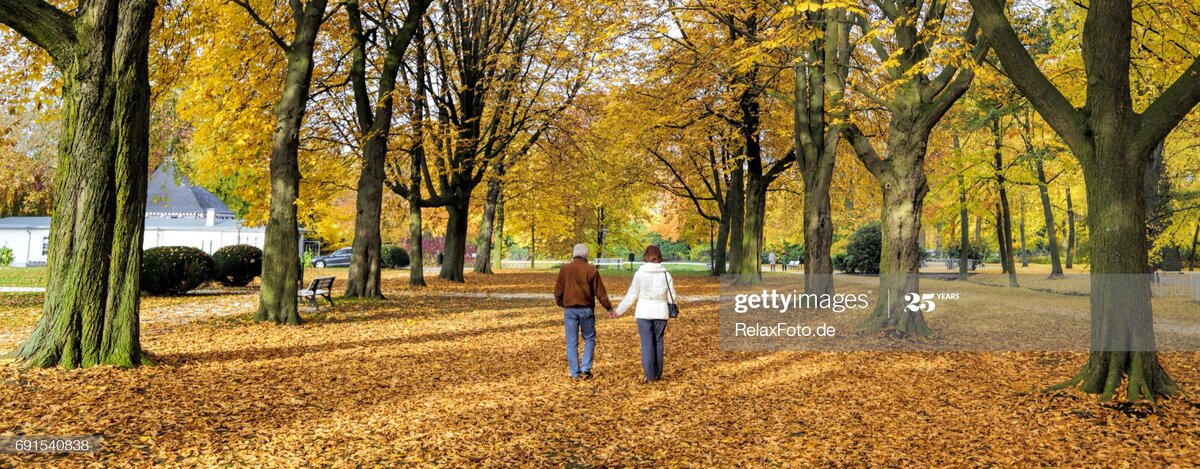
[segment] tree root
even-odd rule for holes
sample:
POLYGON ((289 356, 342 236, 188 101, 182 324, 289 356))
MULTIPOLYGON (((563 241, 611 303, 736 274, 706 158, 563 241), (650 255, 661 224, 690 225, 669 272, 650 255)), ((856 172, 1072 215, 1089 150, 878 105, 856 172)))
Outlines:
POLYGON ((1125 399, 1132 403, 1146 403, 1156 408, 1156 399, 1161 397, 1166 398, 1178 396, 1185 392, 1174 382, 1159 363, 1155 352, 1144 351, 1132 352, 1109 351, 1091 353, 1087 364, 1072 378, 1045 388, 1042 392, 1048 392, 1070 388, 1077 388, 1088 394, 1097 394, 1101 402, 1111 402, 1115 397, 1120 386, 1125 385, 1125 399))

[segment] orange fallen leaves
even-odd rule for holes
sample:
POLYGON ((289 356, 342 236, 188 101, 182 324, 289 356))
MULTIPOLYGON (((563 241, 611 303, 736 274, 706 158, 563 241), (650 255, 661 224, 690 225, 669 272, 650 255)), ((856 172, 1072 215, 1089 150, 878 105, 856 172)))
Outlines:
MULTIPOLYGON (((0 465, 222 465, 284 467, 307 465, 593 466, 1028 465, 1188 465, 1200 459, 1200 409, 1191 397, 1161 402, 1161 415, 1126 412, 1073 391, 1046 394, 1024 392, 1070 375, 1085 357, 1066 353, 737 353, 718 350, 716 303, 688 305, 688 317, 668 326, 665 382, 641 386, 637 335, 632 319, 599 319, 595 379, 582 382, 567 380, 560 312, 544 300, 440 297, 439 291, 472 290, 544 291, 553 274, 529 273, 470 278, 467 286, 435 284, 425 293, 409 294, 389 278, 390 300, 343 302, 299 327, 254 324, 243 314, 148 330, 143 345, 160 363, 137 369, 21 370, 10 364, 0 369, 0 434, 101 434, 104 438, 101 454, 61 456, 0 454, 0 465)), ((1173 377, 1188 389, 1200 389, 1199 353, 1164 355, 1173 377)), ((685 280, 694 294, 715 294, 716 281, 694 276, 685 280)), ((207 301, 193 298, 176 305, 186 309, 207 301)), ((253 301, 252 293, 219 301, 253 301)), ((625 287, 614 278, 610 290, 621 294, 625 287)))

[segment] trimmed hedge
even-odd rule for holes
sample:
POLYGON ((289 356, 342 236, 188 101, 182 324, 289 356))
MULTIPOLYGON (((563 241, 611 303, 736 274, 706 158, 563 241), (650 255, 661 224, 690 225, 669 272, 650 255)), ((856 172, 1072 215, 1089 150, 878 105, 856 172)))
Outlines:
POLYGON ((833 267, 846 273, 878 274, 880 270, 881 246, 881 228, 879 222, 872 222, 859 228, 852 236, 846 251, 833 256, 833 267))
POLYGON ((157 295, 177 295, 185 293, 212 279, 216 269, 214 260, 205 252, 195 248, 184 246, 165 246, 145 250, 142 257, 141 286, 143 291, 157 295))
POLYGON ((381 263, 384 268, 402 268, 410 265, 411 260, 406 250, 398 246, 392 245, 386 245, 381 247, 381 263))
POLYGON ((263 253, 259 248, 249 245, 236 245, 226 246, 216 251, 212 257, 215 263, 216 270, 214 279, 223 285, 229 287, 240 287, 245 286, 262 273, 262 261, 263 253))

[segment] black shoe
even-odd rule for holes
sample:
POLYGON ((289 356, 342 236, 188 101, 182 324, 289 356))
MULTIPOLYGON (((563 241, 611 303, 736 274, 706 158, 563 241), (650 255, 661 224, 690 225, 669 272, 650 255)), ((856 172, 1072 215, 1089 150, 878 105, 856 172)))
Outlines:
POLYGON ((585 372, 580 375, 579 379, 584 380, 588 380, 592 379, 593 375, 590 371, 586 372, 585 372))

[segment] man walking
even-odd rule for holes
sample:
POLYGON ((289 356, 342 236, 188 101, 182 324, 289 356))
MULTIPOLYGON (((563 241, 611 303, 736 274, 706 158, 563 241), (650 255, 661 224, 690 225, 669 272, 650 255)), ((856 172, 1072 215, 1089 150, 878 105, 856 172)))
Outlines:
POLYGON ((573 249, 572 261, 562 266, 558 274, 554 292, 555 299, 558 306, 564 308, 564 320, 566 340, 566 353, 571 379, 590 379, 595 341, 595 322, 594 307, 597 299, 606 310, 611 312, 613 308, 597 269, 587 262, 588 250, 586 244, 576 244, 573 249), (582 335, 584 342, 582 357, 578 356, 578 335, 582 335))

